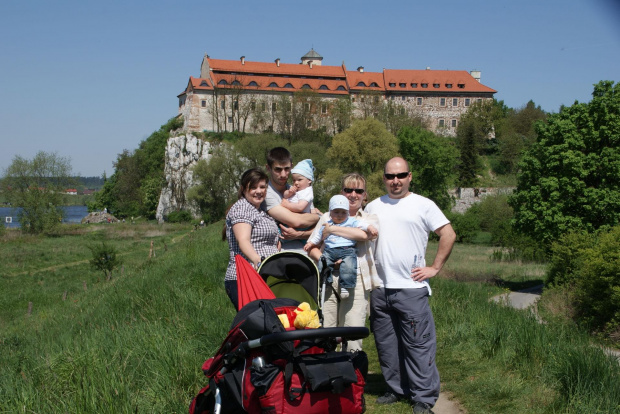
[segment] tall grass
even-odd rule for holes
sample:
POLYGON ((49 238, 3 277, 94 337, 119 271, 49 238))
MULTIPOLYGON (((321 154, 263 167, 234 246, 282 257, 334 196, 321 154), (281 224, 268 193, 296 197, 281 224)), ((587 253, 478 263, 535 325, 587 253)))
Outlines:
MULTIPOLYGON (((84 234, 47 239, 2 238, 2 248, 14 257, 20 256, 29 269, 25 272, 18 267, 2 268, 0 283, 0 412, 73 413, 186 412, 190 400, 206 382, 200 368, 204 360, 215 353, 228 331, 235 312, 223 291, 223 278, 228 258, 228 247, 219 239, 221 224, 216 225, 190 233, 190 227, 177 226, 168 232, 155 225, 129 235, 130 228, 116 227, 119 231, 95 236, 84 234), (88 265, 88 242, 104 240, 116 244, 125 264, 124 272, 116 271, 109 282, 88 265), (41 251, 57 246, 56 254, 38 261, 41 251), (156 256, 148 260, 150 239, 159 247, 156 256), (27 314, 27 302, 34 302, 32 314, 27 314), (83 289, 82 281, 88 280, 88 290, 83 289)), ((489 297, 502 289, 488 282, 497 279, 518 283, 541 280, 539 268, 526 266, 518 271, 506 264, 486 264, 487 248, 456 247, 444 277, 432 279, 433 295, 431 300, 438 331, 438 362, 444 389, 451 391, 470 413, 542 413, 617 412, 620 407, 620 381, 618 364, 590 344, 587 335, 554 323, 539 325, 531 315, 489 302, 489 297)), ((368 412, 395 414, 412 410, 404 403, 382 408, 373 401, 384 390, 372 337, 363 343, 369 354, 371 373, 367 390, 368 412)))

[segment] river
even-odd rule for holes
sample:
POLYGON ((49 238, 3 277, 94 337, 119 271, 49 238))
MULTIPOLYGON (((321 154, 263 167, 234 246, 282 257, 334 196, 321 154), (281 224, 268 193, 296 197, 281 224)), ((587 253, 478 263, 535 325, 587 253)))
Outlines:
MULTIPOLYGON (((83 218, 88 215, 88 208, 85 206, 62 206, 66 216, 63 219, 63 223, 80 223, 83 218)), ((7 227, 20 227, 17 216, 20 209, 19 207, 14 208, 12 207, 0 207, 0 217, 1 223, 7 227)))

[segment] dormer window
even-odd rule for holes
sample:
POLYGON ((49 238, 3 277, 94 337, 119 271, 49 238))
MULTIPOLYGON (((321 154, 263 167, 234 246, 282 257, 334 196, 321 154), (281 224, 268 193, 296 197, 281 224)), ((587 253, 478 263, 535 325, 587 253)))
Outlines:
POLYGON ((438 83, 434 83, 433 86, 435 88, 440 88, 440 84, 438 83))
POLYGON ((453 86, 453 84, 451 83, 447 83, 445 84, 446 88, 451 89, 453 86))
POLYGON ((252 86, 256 87, 258 86, 257 82, 253 81, 251 81, 248 85, 248 86, 252 86))
POLYGON ((301 89, 311 89, 310 85, 307 84, 303 84, 305 85, 302 85, 301 89))
POLYGON ((319 90, 329 90, 329 88, 325 85, 321 85, 319 88, 319 90))
POLYGON ((219 81, 218 84, 219 85, 228 85, 228 84, 226 80, 223 79, 219 81))
POLYGON ((399 83, 399 87, 404 88, 406 87, 406 83, 399 83))
POLYGON ((356 86, 365 87, 366 87, 366 85, 363 81, 359 81, 361 82, 358 82, 356 86))
POLYGON ((200 84, 200 86, 207 86, 207 87, 209 86, 207 82, 203 80, 200 84))
POLYGON ((395 87, 397 85, 394 83, 389 83, 390 88, 391 87, 395 87))
POLYGON ((336 90, 341 91, 345 91, 346 89, 341 85, 342 86, 338 86, 336 90))
POLYGON ((269 84, 269 87, 271 87, 275 88, 280 87, 276 84, 278 83, 272 82, 269 84))
POLYGON ((379 87, 379 86, 376 82, 372 82, 370 85, 370 87, 379 87))
POLYGON ((465 85, 462 83, 460 83, 456 86, 458 86, 458 88, 464 89, 465 85))
POLYGON ((428 83, 422 83, 421 86, 423 88, 428 88, 428 83))
POLYGON ((241 84, 238 80, 234 80, 232 83, 232 85, 239 86, 237 85, 241 85, 241 84))
POLYGON ((416 83, 412 83, 409 85, 413 88, 417 88, 418 86, 418 84, 416 83))
POLYGON ((293 88, 293 85, 289 83, 286 83, 284 86, 284 88, 293 88))

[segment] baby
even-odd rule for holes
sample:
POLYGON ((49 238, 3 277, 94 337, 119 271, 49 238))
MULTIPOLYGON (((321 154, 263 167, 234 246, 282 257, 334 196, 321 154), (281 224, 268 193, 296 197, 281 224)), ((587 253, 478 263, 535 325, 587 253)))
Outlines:
MULTIPOLYGON (((349 290, 355 288, 357 279, 357 256, 355 246, 356 242, 352 240, 333 234, 331 234, 324 240, 325 246, 322 257, 326 259, 327 266, 332 269, 335 262, 342 260, 340 267, 340 295, 341 299, 345 299, 350 296, 349 290)), ((345 227, 356 227, 373 234, 377 234, 375 227, 349 217, 349 201, 342 195, 335 195, 330 200, 329 206, 330 214, 330 218, 326 224, 345 227)), ((304 250, 309 251, 320 244, 325 227, 321 227, 314 238, 310 238, 304 247, 304 250)), ((319 260, 319 271, 322 272, 323 264, 323 260, 319 260)))
POLYGON ((291 171, 293 185, 285 191, 281 205, 293 212, 300 213, 310 213, 313 206, 313 190, 311 185, 314 178, 314 168, 311 159, 305 159, 297 164, 291 171))

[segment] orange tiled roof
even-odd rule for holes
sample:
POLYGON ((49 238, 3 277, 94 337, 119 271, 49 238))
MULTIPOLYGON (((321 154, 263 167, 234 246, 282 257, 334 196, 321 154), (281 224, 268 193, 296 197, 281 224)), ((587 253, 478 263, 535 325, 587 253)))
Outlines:
POLYGON ((179 97, 185 94, 190 91, 195 90, 214 90, 213 86, 210 80, 207 79, 195 78, 191 76, 190 77, 188 84, 185 90, 180 94, 176 96, 179 97))
POLYGON ((248 74, 271 74, 279 76, 289 75, 302 76, 325 77, 334 77, 345 78, 345 72, 341 66, 334 66, 314 65, 310 69, 309 65, 301 64, 289 64, 280 62, 279 66, 274 62, 260 62, 246 61, 242 65, 240 60, 224 60, 207 58, 210 69, 214 72, 220 71, 227 72, 232 72, 248 74))
POLYGON ((359 89, 370 90, 377 90, 382 91, 385 89, 384 84, 384 78, 382 73, 378 72, 368 72, 350 71, 346 71, 347 75, 349 86, 351 90, 359 89))
POLYGON ((241 88, 245 90, 293 92, 303 90, 309 90, 323 94, 348 94, 347 86, 345 80, 335 79, 318 79, 295 77, 273 76, 265 76, 238 74, 234 75, 230 74, 212 73, 211 75, 215 84, 219 88, 226 89, 241 88))
POLYGON ((476 92, 495 93, 498 92, 482 84, 472 77, 470 73, 466 71, 452 70, 402 70, 384 69, 383 73, 385 86, 386 90, 392 92, 400 91, 419 92, 476 92), (421 84, 427 84, 426 89, 421 84))

